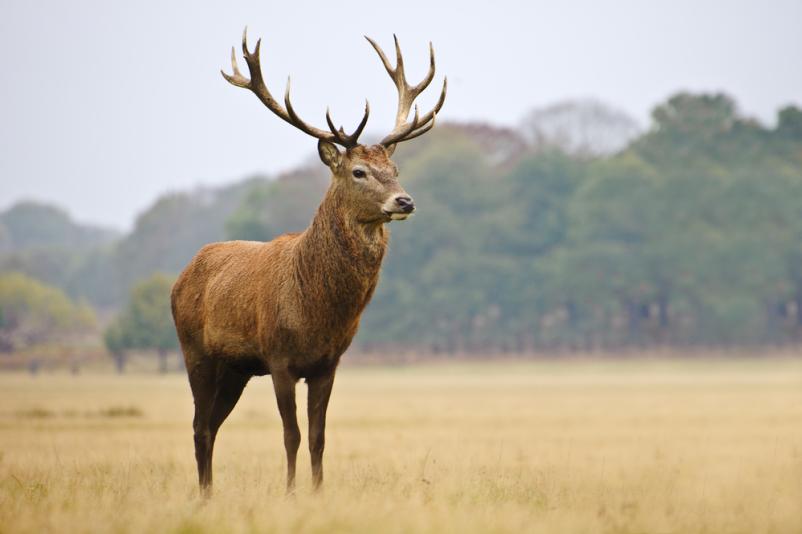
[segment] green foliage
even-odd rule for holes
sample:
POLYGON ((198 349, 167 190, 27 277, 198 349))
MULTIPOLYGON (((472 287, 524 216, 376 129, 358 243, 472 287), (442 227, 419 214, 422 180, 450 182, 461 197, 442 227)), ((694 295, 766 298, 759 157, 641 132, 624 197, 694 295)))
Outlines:
POLYGON ((267 241, 285 232, 297 232, 305 229, 328 186, 329 176, 323 167, 318 165, 313 168, 304 168, 296 172, 282 176, 272 181, 254 181, 248 190, 244 200, 225 222, 225 231, 227 239, 235 239, 267 241))
POLYGON ((116 240, 114 233, 104 229, 76 224, 61 209, 32 203, 20 203, 0 214, 0 272, 18 271, 64 290, 71 296, 85 298, 98 307, 115 308, 122 305, 131 286, 156 272, 178 273, 204 243, 225 240, 224 223, 241 205, 248 192, 266 180, 255 177, 230 186, 217 189, 199 189, 192 192, 165 195, 139 217, 132 232, 116 240))
POLYGON ((799 142, 802 138, 802 109, 793 106, 789 106, 779 110, 778 119, 777 134, 782 137, 799 142))
POLYGON ((74 303, 61 290, 41 283, 21 273, 8 272, 0 274, 0 352, 19 351, 55 342, 63 342, 72 335, 90 331, 96 322, 93 310, 84 303, 74 303))
POLYGON ((119 286, 110 252, 111 244, 117 237, 115 232, 106 229, 75 223, 62 209, 30 202, 20 202, 0 214, 0 272, 21 272, 47 284, 59 287, 73 298, 85 298, 94 304, 109 305, 115 301, 115 288, 119 286))
POLYGON ((428 207, 425 229, 416 227, 417 219, 397 230, 382 281, 359 339, 366 347, 404 346, 406 338, 435 349, 472 351, 571 348, 576 349, 673 344, 733 345, 793 342, 802 334, 802 195, 802 138, 796 134, 800 113, 795 107, 782 110, 776 130, 739 117, 734 102, 726 96, 679 94, 654 110, 654 127, 617 156, 581 161, 558 153, 535 153, 507 169, 481 162, 482 147, 461 148, 463 141, 450 134, 446 150, 436 138, 402 172, 419 205, 428 207))
POLYGON ((0 252, 20 251, 52 246, 73 249, 86 249, 107 243, 116 237, 114 232, 105 229, 74 223, 66 212, 56 207, 32 202, 20 202, 0 214, 0 252))
MULTIPOLYGON (((118 243, 113 253, 113 259, 123 291, 137 282, 146 278, 155 272, 179 273, 203 244, 225 240, 224 223, 243 201, 246 192, 264 179, 253 178, 232 186, 216 190, 201 189, 191 193, 176 193, 163 196, 149 209, 138 217, 133 231, 118 243)), ((122 301, 125 295, 119 295, 116 302, 122 301)))
POLYGON ((129 302, 121 313, 109 326, 104 334, 104 340, 107 348, 111 354, 117 356, 129 349, 154 350, 162 354, 167 351, 177 349, 178 345, 172 318, 170 304, 170 295, 173 279, 163 274, 156 274, 137 284, 131 290, 129 302))
MULTIPOLYGON (((802 109, 790 106, 780 110, 776 127, 768 128, 739 114, 736 104, 729 96, 680 93, 655 107, 651 128, 614 155, 602 157, 578 156, 558 143, 527 144, 523 134, 486 125, 441 125, 421 141, 400 146, 395 157, 405 187, 414 197, 419 211, 407 222, 390 224, 393 235, 376 295, 364 317, 357 343, 364 348, 457 351, 587 349, 661 345, 746 345, 794 343, 802 338, 802 139, 802 109)), ((318 165, 270 180, 256 178, 222 189, 164 196, 138 219, 134 231, 115 243, 97 242, 89 248, 70 249, 51 244, 67 221, 57 212, 37 211, 47 224, 30 215, 30 206, 0 215, 0 270, 20 270, 101 305, 119 306, 133 285, 131 301, 105 334, 107 348, 116 355, 133 348, 165 350, 176 346, 169 311, 169 279, 162 277, 137 285, 155 272, 177 273, 204 243, 225 239, 269 240, 282 233, 305 229, 328 185, 328 171, 318 165)))

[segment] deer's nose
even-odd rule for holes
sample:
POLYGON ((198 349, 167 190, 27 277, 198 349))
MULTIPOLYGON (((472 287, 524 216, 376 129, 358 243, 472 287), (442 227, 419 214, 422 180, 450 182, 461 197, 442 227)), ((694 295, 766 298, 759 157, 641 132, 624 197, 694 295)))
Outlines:
POLYGON ((395 202, 404 213, 410 213, 414 211, 415 207, 413 199, 409 196, 402 195, 395 198, 395 202))

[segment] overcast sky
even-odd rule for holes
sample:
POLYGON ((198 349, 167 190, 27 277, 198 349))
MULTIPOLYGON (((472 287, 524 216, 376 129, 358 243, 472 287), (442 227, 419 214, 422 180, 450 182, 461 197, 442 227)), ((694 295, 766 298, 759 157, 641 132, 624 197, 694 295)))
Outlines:
POLYGON ((257 172, 275 173, 298 164, 315 152, 315 141, 277 119, 250 93, 227 84, 217 71, 228 67, 230 46, 238 43, 245 24, 253 41, 263 36, 262 64, 269 87, 281 96, 287 75, 292 74, 294 105, 302 117, 322 128, 327 104, 337 120, 351 130, 360 117, 365 97, 372 103, 368 131, 383 135, 392 127, 396 91, 363 35, 370 35, 391 51, 393 32, 399 35, 410 79, 416 80, 425 73, 428 41, 434 41, 439 74, 422 105, 431 106, 444 73, 449 76, 449 95, 441 116, 445 120, 481 120, 514 126, 528 109, 568 98, 594 96, 628 112, 646 127, 650 108, 677 90, 725 91, 736 98, 742 111, 771 124, 778 106, 802 101, 802 0, 772 0, 500 1, 307 2, 300 0, 233 2, 108 2, 4 0, 0 4, 0 210, 23 198, 64 205, 76 219, 130 229, 136 215, 164 191, 227 183, 257 172))

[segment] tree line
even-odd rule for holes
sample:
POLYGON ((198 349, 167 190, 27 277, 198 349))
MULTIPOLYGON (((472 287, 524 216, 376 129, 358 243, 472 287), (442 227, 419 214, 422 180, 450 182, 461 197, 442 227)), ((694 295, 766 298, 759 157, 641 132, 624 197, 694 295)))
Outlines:
MULTIPOLYGON (((797 343, 802 330, 802 113, 793 105, 782 109, 771 128, 740 114, 730 96, 681 93, 655 107, 649 129, 639 134, 618 113, 607 114, 616 121, 590 129, 585 121, 565 120, 563 107, 532 114, 518 130, 471 123, 439 126, 426 141, 399 148, 397 158, 405 188, 416 198, 417 215, 405 223, 391 224, 392 238, 381 280, 356 342, 362 350, 404 349, 443 352, 474 352, 611 349, 658 346, 753 346, 797 343), (580 142, 565 133, 571 122, 585 125, 580 142), (593 138, 596 133, 612 131, 614 143, 593 138)), ((91 246, 67 251, 41 245, 3 249, 6 213, 0 216, 0 269, 22 271, 103 309, 131 309, 129 289, 159 271, 175 275, 203 243, 225 239, 267 239, 306 227, 328 183, 325 168, 305 167, 273 180, 258 176, 226 188, 167 195, 139 218, 132 233, 121 237, 89 232, 91 246)))

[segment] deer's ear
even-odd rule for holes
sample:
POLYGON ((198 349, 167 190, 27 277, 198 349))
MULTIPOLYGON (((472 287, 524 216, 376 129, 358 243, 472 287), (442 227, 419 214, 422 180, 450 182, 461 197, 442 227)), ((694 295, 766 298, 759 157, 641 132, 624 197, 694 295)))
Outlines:
POLYGON ((336 170, 339 166, 342 160, 342 155, 336 145, 330 142, 322 140, 319 140, 318 145, 318 150, 321 161, 333 170, 336 170))
POLYGON ((388 157, 393 155, 394 152, 396 147, 396 143, 391 144, 391 145, 384 147, 388 157))

